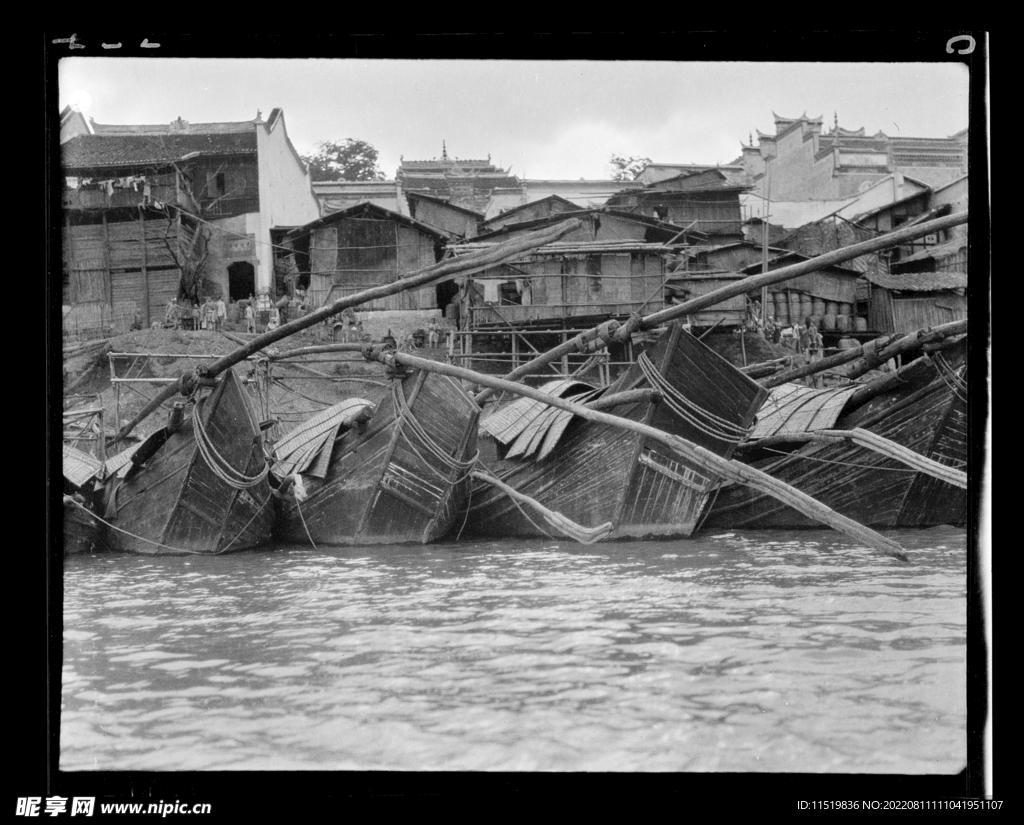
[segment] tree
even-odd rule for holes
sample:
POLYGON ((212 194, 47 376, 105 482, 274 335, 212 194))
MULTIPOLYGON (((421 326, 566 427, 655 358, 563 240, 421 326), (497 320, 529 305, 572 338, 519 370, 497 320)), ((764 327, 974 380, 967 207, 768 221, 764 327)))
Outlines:
POLYGON ((612 170, 612 180, 619 181, 629 181, 634 180, 637 174, 647 165, 651 163, 650 158, 638 157, 624 157, 613 153, 610 158, 610 167, 612 170))
POLYGON ((332 181, 336 180, 363 181, 385 180, 385 176, 377 166, 378 151, 365 141, 348 138, 340 141, 322 141, 317 143, 317 150, 315 154, 302 156, 314 181, 332 181))

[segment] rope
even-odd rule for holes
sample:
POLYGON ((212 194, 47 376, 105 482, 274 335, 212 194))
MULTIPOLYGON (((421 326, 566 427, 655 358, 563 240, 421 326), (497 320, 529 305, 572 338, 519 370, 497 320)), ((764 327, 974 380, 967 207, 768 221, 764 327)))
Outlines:
MULTIPOLYGON (((913 468, 905 467, 886 467, 878 465, 866 464, 860 464, 849 462, 820 458, 798 453, 790 453, 772 448, 760 448, 765 451, 788 457, 794 457, 804 460, 815 461, 821 463, 831 464, 865 469, 898 472, 915 473, 920 471, 913 468)), ((883 460, 895 460, 882 456, 883 460)))
POLYGON ((298 498, 295 499, 296 509, 299 514, 301 520, 305 531, 312 547, 317 551, 319 551, 313 540, 304 518, 298 498))
POLYGON ((704 433, 718 440, 734 443, 738 443, 749 433, 747 429, 712 413, 695 404, 663 377, 650 360, 646 353, 641 353, 636 361, 645 377, 654 389, 659 390, 670 408, 679 416, 704 433))
POLYGON ((454 471, 462 474, 452 481, 447 473, 437 470, 429 459, 423 456, 406 432, 406 427, 400 428, 400 435, 409 447, 429 470, 452 486, 462 482, 472 471, 479 458, 479 450, 469 460, 461 461, 449 455, 430 435, 417 419, 408 405, 398 383, 392 385, 392 394, 397 417, 403 418, 408 428, 413 432, 428 452, 445 466, 449 472, 454 471))
POLYGON ((192 418, 195 437, 201 456, 216 476, 233 489, 248 489, 256 486, 265 480, 269 471, 269 464, 264 461, 262 470, 254 476, 249 476, 231 466, 229 462, 217 451, 205 428, 202 418, 202 401, 197 401, 192 418))
MULTIPOLYGON (((177 554, 186 555, 212 555, 205 552, 170 546, 132 533, 111 523, 73 499, 72 503, 84 511, 91 517, 112 529, 130 537, 154 546, 170 550, 177 554)), ((249 526, 270 500, 269 496, 245 526, 237 533, 235 538, 217 554, 225 552, 240 536, 249 526)))
POLYGON ((942 352, 936 352, 930 355, 938 374, 957 398, 966 404, 968 387, 966 381, 963 377, 964 368, 953 368, 942 352))

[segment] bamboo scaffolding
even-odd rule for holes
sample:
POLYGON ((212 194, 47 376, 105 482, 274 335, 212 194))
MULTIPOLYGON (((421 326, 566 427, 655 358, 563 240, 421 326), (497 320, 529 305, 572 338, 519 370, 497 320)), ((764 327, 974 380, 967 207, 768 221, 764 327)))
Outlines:
POLYGON ((342 298, 275 329, 257 336, 231 353, 220 358, 211 364, 183 374, 176 382, 163 390, 114 436, 111 443, 122 440, 143 420, 176 394, 189 395, 196 386, 200 377, 212 378, 273 343, 339 314, 348 308, 459 274, 466 275, 492 267, 526 251, 552 242, 583 225, 578 219, 569 219, 551 227, 526 234, 520 238, 500 244, 492 249, 444 261, 416 272, 392 283, 378 286, 342 298))
MULTIPOLYGON (((968 221, 967 211, 901 229, 788 266, 742 279, 701 296, 629 322, 617 328, 611 335, 610 341, 623 341, 635 331, 653 329, 670 321, 716 305, 729 298, 750 292, 761 287, 786 281, 805 274, 852 259, 960 225, 968 221)), ((579 350, 579 342, 575 338, 535 358, 506 375, 507 380, 513 381, 535 372, 563 356, 579 350)), ((476 400, 481 403, 493 394, 493 390, 485 388, 476 400)), ((593 343, 600 347, 607 346, 609 340, 600 337, 593 343)), ((589 333, 596 336, 601 327, 594 327, 589 333)))

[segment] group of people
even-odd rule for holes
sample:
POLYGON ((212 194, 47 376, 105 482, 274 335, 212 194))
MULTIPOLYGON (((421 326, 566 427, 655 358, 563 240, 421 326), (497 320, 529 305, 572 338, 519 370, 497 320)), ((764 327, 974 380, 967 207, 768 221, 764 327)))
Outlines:
POLYGON ((188 325, 192 330, 204 329, 220 331, 227 316, 227 308, 223 298, 219 297, 215 300, 207 295, 202 304, 193 304, 190 300, 179 303, 176 297, 172 297, 167 306, 165 313, 164 326, 176 329, 181 329, 188 325))

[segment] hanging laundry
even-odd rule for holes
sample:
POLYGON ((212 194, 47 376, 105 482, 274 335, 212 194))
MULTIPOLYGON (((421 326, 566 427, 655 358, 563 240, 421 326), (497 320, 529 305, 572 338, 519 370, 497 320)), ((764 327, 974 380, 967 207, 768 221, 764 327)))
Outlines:
POLYGON ((484 285, 484 301, 490 303, 499 303, 499 286, 500 282, 496 280, 484 280, 480 282, 484 285))

